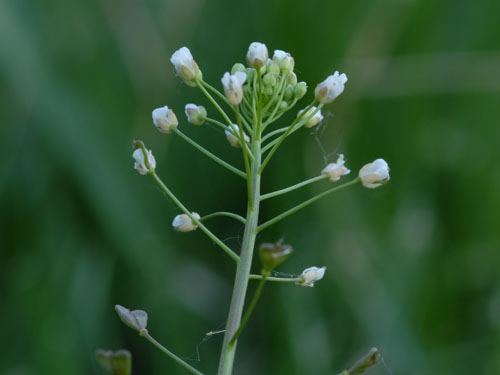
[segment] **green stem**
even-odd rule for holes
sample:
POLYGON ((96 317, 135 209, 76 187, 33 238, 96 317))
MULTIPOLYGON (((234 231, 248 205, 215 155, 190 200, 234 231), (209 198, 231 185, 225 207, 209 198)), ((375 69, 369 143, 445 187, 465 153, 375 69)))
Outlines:
MULTIPOLYGON (((250 169, 248 157, 246 147, 242 147, 244 162, 246 173, 247 183, 247 187, 248 201, 250 205, 250 209, 253 209, 252 190, 250 175, 250 169)), ((235 111, 237 122, 239 129, 239 134, 241 146, 245 144, 243 127, 241 123, 240 115, 238 107, 236 105, 235 111)))
POLYGON ((209 84, 205 81, 204 80, 200 80, 201 83, 215 94, 222 100, 227 104, 230 105, 227 99, 224 94, 223 94, 215 88, 209 84))
POLYGON ((218 371, 218 375, 231 375, 238 341, 230 342, 240 325, 248 284, 254 249, 259 214, 260 198, 260 175, 258 172, 261 161, 261 145, 259 140, 254 139, 252 143, 252 152, 255 156, 251 166, 252 198, 253 202, 252 209, 249 202, 247 213, 246 222, 240 257, 240 262, 237 267, 232 296, 228 316, 218 371))
POLYGON ((190 372, 193 374, 198 375, 203 375, 203 373, 202 373, 184 361, 173 353, 171 352, 162 345, 152 337, 146 329, 145 329, 140 332, 140 335, 147 339, 150 342, 157 348, 176 362, 185 368, 190 372))
POLYGON ((227 130, 229 130, 229 126, 226 125, 222 123, 221 122, 211 118, 209 118, 208 117, 204 120, 210 123, 214 124, 226 131, 227 130))
POLYGON ((339 186, 334 187, 314 197, 309 199, 277 216, 274 218, 258 226, 257 232, 261 232, 264 229, 270 226, 292 214, 324 197, 338 191, 348 187, 352 186, 361 182, 360 178, 358 177, 351 181, 339 186))
POLYGON ((186 141, 201 152, 213 160, 220 165, 226 168, 232 172, 245 179, 247 178, 247 175, 242 171, 234 167, 213 154, 191 139, 176 128, 173 131, 186 141))
POLYGON ((269 193, 262 195, 261 196, 261 201, 290 192, 299 188, 315 182, 318 181, 328 178, 328 175, 320 175, 291 186, 286 188, 269 193))
POLYGON ((262 137, 262 141, 264 142, 271 137, 277 134, 285 132, 288 130, 288 127, 282 127, 284 128, 277 129, 268 133, 267 133, 262 137))
POLYGON ((302 114, 295 119, 289 127, 287 131, 279 138, 277 142, 269 153, 266 157, 261 166, 259 171, 261 174, 265 167, 279 147, 284 140, 289 134, 293 129, 296 123, 303 125, 319 111, 324 104, 320 104, 314 112, 309 116, 305 119, 302 119, 303 115, 307 113, 308 111, 313 105, 315 102, 314 100, 302 113, 302 114))
POLYGON ((246 223, 246 219, 241 216, 234 213, 228 212, 214 212, 216 213, 209 214, 202 217, 201 217, 200 221, 203 221, 208 220, 212 218, 220 216, 224 216, 232 218, 237 220, 244 224, 246 223))
POLYGON ((248 321, 253 312, 258 301, 262 293, 263 288, 266 282, 266 276, 263 276, 260 281, 256 291, 243 318, 242 319, 239 327, 230 341, 230 345, 234 343, 238 338, 248 321))
POLYGON ((205 88, 201 82, 203 82, 199 80, 196 80, 196 84, 217 110, 228 124, 230 126, 232 125, 232 121, 229 118, 225 112, 219 105, 205 88))
MULTIPOLYGON (((290 278, 270 277, 266 277, 267 282, 268 281, 276 282, 291 283, 300 283, 304 282, 304 278, 303 276, 300 276, 295 278, 290 278)), ((264 276, 255 274, 248 275, 250 280, 260 280, 264 278, 264 276)))
POLYGON ((149 172, 160 187, 167 195, 185 214, 189 216, 192 221, 213 241, 220 247, 238 264, 240 263, 240 257, 236 254, 225 244, 207 228, 195 217, 192 214, 176 197, 168 188, 158 176, 154 170, 149 172))

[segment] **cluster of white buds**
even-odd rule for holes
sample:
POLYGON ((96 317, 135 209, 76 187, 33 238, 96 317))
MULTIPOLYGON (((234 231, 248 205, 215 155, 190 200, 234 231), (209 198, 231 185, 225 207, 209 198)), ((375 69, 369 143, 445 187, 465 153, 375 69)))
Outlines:
POLYGON ((152 114, 153 122, 156 128, 162 133, 167 134, 171 134, 172 130, 176 128, 178 124, 178 120, 175 114, 168 106, 166 106, 153 110, 152 114))
POLYGON ((144 157, 144 153, 141 147, 134 150, 132 155, 135 162, 134 167, 138 172, 138 173, 145 176, 148 172, 153 171, 156 167, 156 161, 151 151, 146 149, 148 163, 147 164, 144 157), (148 165, 146 165, 149 164, 149 168, 148 165))
POLYGON ((390 169, 387 163, 384 159, 377 159, 373 162, 367 164, 361 168, 359 172, 359 176, 364 187, 371 188, 371 189, 379 187, 389 181, 390 177, 389 173, 390 169))
POLYGON ((301 275, 303 279, 302 283, 301 281, 296 284, 302 286, 307 287, 314 287, 314 283, 317 281, 321 280, 324 276, 326 270, 326 266, 320 268, 316 267, 310 267, 304 270, 301 275))
MULTIPOLYGON (((196 230, 198 227, 194 221, 186 214, 182 214, 175 216, 175 217, 172 223, 173 228, 177 231, 182 232, 188 232, 196 230)), ((200 216, 197 212, 192 212, 192 216, 198 220, 200 220, 200 216)))
POLYGON ((325 175, 329 175, 328 176, 329 181, 334 182, 335 182, 339 181, 341 177, 350 173, 349 169, 344 166, 345 162, 343 154, 339 154, 337 161, 335 163, 331 163, 326 166, 322 171, 321 174, 325 175))

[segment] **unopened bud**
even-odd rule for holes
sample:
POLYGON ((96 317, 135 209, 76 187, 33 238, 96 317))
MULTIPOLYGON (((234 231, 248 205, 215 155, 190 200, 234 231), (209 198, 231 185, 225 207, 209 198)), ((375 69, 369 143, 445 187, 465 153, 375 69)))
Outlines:
POLYGON ((387 163, 384 159, 376 159, 374 162, 364 165, 359 172, 359 176, 364 187, 371 188, 371 189, 379 187, 382 185, 387 183, 390 179, 389 171, 389 167, 387 163))
POLYGON ((294 96, 296 100, 303 98, 307 91, 307 83, 302 81, 297 84, 294 89, 294 96))
POLYGON ((231 75, 233 75, 237 72, 246 72, 246 69, 244 65, 240 63, 235 63, 237 64, 234 64, 231 70, 231 75))
POLYGON ((279 62, 280 68, 283 75, 287 74, 293 71, 294 67, 294 61, 293 57, 291 57, 290 53, 280 50, 275 50, 274 52, 273 61, 275 61, 279 62))
POLYGON ((178 124, 178 120, 175 114, 168 106, 166 106, 153 110, 152 115, 153 122, 156 128, 162 133, 167 134, 171 134, 172 130, 176 128, 178 124))
POLYGON ((271 73, 266 73, 263 78, 263 82, 264 86, 268 87, 272 87, 276 84, 277 80, 277 78, 275 74, 271 73))
POLYGON ((207 116, 207 112, 205 108, 202 106, 198 106, 194 104, 186 104, 185 109, 185 113, 190 124, 198 126, 203 124, 207 116))
POLYGON ((243 84, 247 78, 246 73, 239 71, 232 75, 226 72, 221 80, 223 85, 225 95, 231 105, 236 106, 240 104, 242 100, 243 96, 243 84))
POLYGON ((184 82, 190 86, 195 87, 196 85, 196 80, 202 80, 202 73, 197 64, 194 60, 189 49, 186 47, 182 47, 173 54, 170 60, 176 70, 178 75, 184 82))
MULTIPOLYGON (((186 214, 182 214, 175 216, 175 217, 172 223, 173 228, 177 231, 182 232, 188 232, 196 230, 198 227, 196 223, 186 214)), ((196 218, 198 221, 201 218, 199 214, 195 212, 192 212, 192 216, 196 218)))
POLYGON ((370 351, 366 354, 351 367, 350 370, 346 371, 349 375, 362 374, 370 367, 377 363, 381 356, 377 348, 374 347, 369 350, 370 351))
POLYGON ((267 73, 271 73, 277 75, 281 74, 280 73, 280 68, 279 63, 273 60, 270 60, 266 65, 266 71, 267 73))
POLYGON ((300 110, 298 113, 297 117, 300 117, 302 114, 302 120, 305 119, 309 118, 309 119, 304 125, 304 127, 309 128, 313 127, 320 123, 323 119, 323 117, 320 110, 317 110, 317 107, 313 106, 308 109, 306 113, 304 114, 302 113, 306 110, 304 109, 300 110))
POLYGON ((251 67, 257 69, 263 67, 267 63, 268 57, 268 52, 267 48, 264 44, 257 42, 253 42, 250 46, 246 58, 247 64, 251 67))
POLYGON ((289 84, 286 88, 285 90, 284 97, 285 100, 291 100, 293 98, 294 94, 294 88, 293 86, 289 84))
POLYGON ((297 77, 295 73, 293 71, 286 76, 287 78, 287 83, 293 86, 295 86, 297 83, 297 77))
POLYGON ((115 305, 115 309, 118 315, 122 321, 124 323, 131 328, 139 332, 139 333, 147 327, 147 322, 148 316, 146 312, 141 310, 134 310, 132 311, 120 305, 115 305))
MULTIPOLYGON (((225 134, 228 141, 233 147, 238 148, 241 146, 240 143, 240 137, 239 128, 236 124, 232 124, 231 129, 232 127, 233 132, 226 130, 225 129, 225 134)), ((249 137, 245 134, 244 135, 244 139, 247 143, 248 142, 250 141, 249 137)))
POLYGON ((259 248, 259 254, 262 265, 264 271, 270 271, 276 268, 284 262, 290 255, 294 249, 289 245, 283 244, 280 242, 277 243, 263 243, 259 248))

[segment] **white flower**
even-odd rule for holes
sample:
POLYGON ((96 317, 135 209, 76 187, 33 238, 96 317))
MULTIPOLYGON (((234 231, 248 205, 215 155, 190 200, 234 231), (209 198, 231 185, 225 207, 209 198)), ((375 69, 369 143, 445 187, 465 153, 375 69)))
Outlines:
POLYGON ((317 85, 315 92, 316 99, 321 103, 326 104, 331 102, 337 97, 344 91, 344 84, 348 81, 346 74, 342 73, 341 75, 337 70, 333 75, 328 76, 326 80, 317 85))
POLYGON ((187 47, 183 47, 178 50, 174 52, 170 60, 176 70, 178 75, 184 82, 190 86, 195 87, 196 85, 195 79, 202 79, 202 74, 190 51, 187 47))
POLYGON ((374 162, 364 165, 359 172, 359 176, 364 187, 371 188, 371 189, 376 188, 388 182, 390 178, 389 173, 389 169, 388 165, 385 160, 381 159, 376 159, 374 162))
POLYGON ((269 57, 267 47, 263 44, 258 42, 254 42, 250 44, 246 57, 246 60, 248 65, 253 68, 260 68, 264 66, 267 62, 269 57))
POLYGON ((344 164, 345 163, 343 154, 339 154, 339 156, 336 162, 337 163, 331 163, 329 164, 323 169, 321 173, 324 175, 328 175, 330 181, 335 182, 340 180, 341 176, 346 175, 350 173, 350 170, 345 167, 344 164))
POLYGON ((296 284, 299 285, 306 287, 314 287, 314 283, 317 281, 321 280, 324 276, 326 268, 327 267, 320 267, 322 268, 315 267, 311 267, 304 270, 301 275, 302 276, 304 277, 304 281, 296 284))
POLYGON ((154 157, 151 151, 150 150, 146 150, 150 168, 149 170, 145 162, 144 155, 142 148, 137 148, 133 153, 133 158, 135 161, 134 167, 138 172, 138 173, 142 175, 146 175, 150 170, 154 170, 156 167, 156 162, 154 157))
POLYGON ((288 53, 284 51, 280 50, 275 50, 274 53, 273 57, 273 61, 277 62, 279 65, 283 74, 287 74, 293 72, 294 66, 294 58, 288 53))
MULTIPOLYGON (((323 119, 323 117, 320 110, 319 110, 303 125, 307 128, 310 128, 315 126, 320 123, 323 119)), ((303 115, 302 119, 305 119, 309 117, 316 111, 317 107, 313 106, 303 115)), ((306 109, 301 109, 298 113, 297 117, 301 116, 301 115, 305 110, 306 109)))
MULTIPOLYGON (((193 231, 197 229, 198 227, 191 219, 187 214, 182 214, 175 216, 174 221, 173 219, 172 225, 176 231, 185 232, 193 231)), ((192 216, 199 220, 200 220, 200 216, 197 212, 192 212, 192 216)))
POLYGON ((177 117, 173 111, 166 106, 153 110, 152 115, 153 122, 156 128, 162 133, 166 134, 170 134, 173 129, 177 127, 178 123, 177 117))
POLYGON ((226 72, 221 80, 223 85, 225 95, 227 98, 230 104, 235 106, 239 104, 242 100, 243 96, 243 88, 242 86, 245 81, 247 77, 246 73, 239 71, 232 75, 226 72))
POLYGON ((206 109, 202 106, 198 106, 194 104, 186 104, 185 109, 185 113, 190 124, 199 126, 203 124, 206 118, 207 114, 207 113, 206 109))
MULTIPOLYGON (((232 124, 231 127, 233 131, 233 132, 226 130, 225 131, 226 137, 231 146, 238 148, 240 147, 240 132, 239 128, 236 124, 232 124)), ((245 133, 244 135, 244 140, 249 143, 250 139, 245 133)))

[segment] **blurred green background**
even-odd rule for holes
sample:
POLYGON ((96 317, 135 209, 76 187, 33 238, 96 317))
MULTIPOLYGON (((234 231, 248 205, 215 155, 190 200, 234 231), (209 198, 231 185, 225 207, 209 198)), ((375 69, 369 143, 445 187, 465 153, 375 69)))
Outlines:
MULTIPOLYGON (((350 77, 343 95, 326 109, 321 129, 297 132, 284 145, 264 175, 264 193, 313 177, 339 153, 344 153, 354 174, 364 164, 382 156, 391 166, 391 183, 374 191, 358 187, 340 193, 306 209, 261 234, 257 242, 283 240, 295 247, 295 254, 279 271, 292 275, 312 265, 329 267, 325 278, 312 289, 270 283, 239 345, 234 374, 318 375, 337 374, 373 346, 377 346, 385 359, 370 374, 500 374, 500 164, 500 2, 496 0, 255 1, 147 0, 1 0, 0 5, 0 145, 2 165, 0 169, 0 301, 0 374, 102 374, 93 357, 95 349, 128 348, 134 355, 134 374, 182 374, 187 373, 118 321, 113 308, 115 303, 148 311, 150 332, 164 345, 209 375, 215 373, 223 335, 204 340, 206 332, 224 328, 234 274, 233 262, 201 233, 175 234, 170 224, 177 211, 150 179, 134 172, 130 140, 142 138, 155 154, 160 175, 185 204, 203 215, 220 209, 244 214, 245 188, 240 179, 209 161, 178 137, 161 135, 152 127, 151 110, 167 104, 177 112, 183 131, 225 159, 241 163, 239 151, 229 147, 220 131, 209 126, 194 128, 185 123, 183 112, 185 102, 203 104, 215 117, 215 112, 197 89, 189 88, 176 78, 168 58, 180 46, 189 46, 207 81, 220 88, 220 76, 236 62, 243 62, 249 43, 256 41, 293 53, 299 78, 309 83, 310 91, 297 110, 306 105, 316 84, 337 69, 350 77)), ((263 203, 262 214, 264 220, 325 189, 329 183, 323 182, 263 203)), ((208 226, 236 250, 242 238, 242 226, 222 217, 208 226)))

